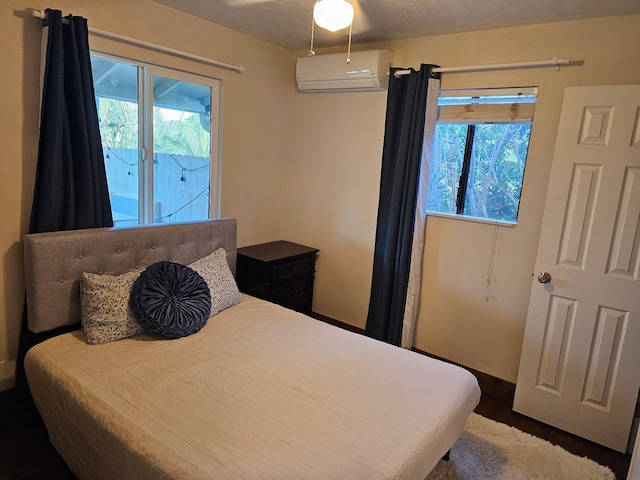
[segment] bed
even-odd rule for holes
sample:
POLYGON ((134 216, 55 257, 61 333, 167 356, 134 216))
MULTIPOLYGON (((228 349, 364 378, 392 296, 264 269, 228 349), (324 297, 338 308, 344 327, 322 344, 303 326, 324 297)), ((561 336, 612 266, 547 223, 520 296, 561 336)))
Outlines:
MULTIPOLYGON (((479 401, 480 393, 476 379, 464 369, 353 333, 258 299, 241 294, 240 302, 213 315, 197 333, 175 339, 161 339, 147 332, 107 343, 89 344, 82 330, 56 336, 31 348, 24 361, 32 396, 47 428, 52 443, 79 479, 424 479, 459 436, 468 417, 479 401)), ((202 222, 130 228, 98 229, 26 235, 24 241, 29 328, 36 333, 79 322, 81 314, 79 280, 87 271, 111 276, 139 270, 162 260, 188 265, 223 248, 230 273, 235 272, 236 220, 221 219, 202 222)))

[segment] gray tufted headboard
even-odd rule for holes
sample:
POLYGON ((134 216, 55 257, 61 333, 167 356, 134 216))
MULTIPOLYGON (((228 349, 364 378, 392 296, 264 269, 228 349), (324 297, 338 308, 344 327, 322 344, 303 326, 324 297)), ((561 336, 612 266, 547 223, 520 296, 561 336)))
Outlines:
POLYGON ((221 247, 225 249, 231 270, 235 274, 236 252, 236 219, 217 219, 200 222, 143 226, 124 228, 103 228, 32 234, 24 235, 24 255, 29 329, 35 333, 44 332, 55 328, 74 324, 80 322, 79 280, 84 272, 115 275, 143 268, 157 261, 166 260, 187 264, 204 257, 221 247))

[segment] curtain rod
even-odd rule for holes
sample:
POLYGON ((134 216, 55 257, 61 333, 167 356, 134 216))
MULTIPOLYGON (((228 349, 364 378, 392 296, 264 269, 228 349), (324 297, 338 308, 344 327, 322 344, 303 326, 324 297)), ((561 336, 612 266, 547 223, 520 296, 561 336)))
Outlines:
MULTIPOLYGON (((476 71, 489 70, 517 69, 518 68, 531 68, 549 66, 553 66, 557 71, 561 65, 567 65, 570 63, 570 59, 564 58, 560 59, 554 58, 551 60, 513 63, 486 65, 452 67, 440 68, 442 67, 433 68, 433 73, 452 73, 476 71)), ((399 70, 394 73, 395 78, 409 74, 412 70, 399 70)))
MULTIPOLYGON (((139 40, 121 35, 89 27, 88 31, 92 34, 105 38, 112 39, 164 53, 178 57, 195 61, 207 65, 229 70, 235 73, 241 73, 245 71, 245 67, 232 65, 173 49, 156 44, 139 40)), ((37 10, 33 9, 31 14, 34 18, 46 20, 47 15, 45 11, 37 10)), ((66 19, 63 19, 63 23, 67 23, 66 19)))

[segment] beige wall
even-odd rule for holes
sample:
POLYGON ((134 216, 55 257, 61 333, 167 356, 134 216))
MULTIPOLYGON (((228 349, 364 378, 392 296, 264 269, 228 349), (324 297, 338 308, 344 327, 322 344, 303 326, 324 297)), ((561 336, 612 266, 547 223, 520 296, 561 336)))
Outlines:
MULTIPOLYGON (((223 70, 179 60, 92 36, 89 41, 92 48, 106 49, 144 60, 193 71, 223 80, 224 116, 221 213, 225 216, 237 217, 239 225, 239 241, 241 245, 282 238, 285 232, 285 202, 291 141, 292 99, 295 91, 293 81, 293 52, 164 7, 150 0, 85 0, 31 1, 5 0, 0 3, 0 60, 3 72, 0 76, 1 107, 0 112, 0 207, 2 223, 0 230, 0 362, 4 361, 7 374, 12 375, 16 358, 24 292, 21 237, 28 227, 37 151, 41 30, 31 17, 31 9, 55 8, 88 18, 90 27, 127 36, 231 64, 244 66, 247 71, 239 75, 223 70)), ((13 378, 0 383, 0 390, 11 387, 13 378)))
MULTIPOLYGON (((566 57, 583 62, 581 66, 503 71, 443 75, 442 88, 540 86, 517 228, 498 227, 496 253, 488 302, 484 297, 495 228, 491 225, 432 217, 427 221, 424 273, 415 347, 514 383, 516 379, 539 233, 562 98, 565 86, 640 83, 640 16, 635 15, 421 38, 374 45, 394 50, 394 66, 416 67, 425 62, 445 67, 531 61, 566 57)), ((370 287, 386 97, 384 93, 295 94, 287 233, 290 239, 320 248, 314 305, 316 311, 360 327, 365 325, 370 287)))

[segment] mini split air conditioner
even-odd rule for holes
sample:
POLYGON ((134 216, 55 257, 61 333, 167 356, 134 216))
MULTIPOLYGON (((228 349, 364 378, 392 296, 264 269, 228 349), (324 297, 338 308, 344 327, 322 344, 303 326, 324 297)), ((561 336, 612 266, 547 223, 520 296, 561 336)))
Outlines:
POLYGON ((394 54, 388 50, 370 50, 368 51, 352 52, 350 62, 346 63, 346 53, 301 57, 297 59, 296 72, 297 84, 300 91, 305 92, 325 92, 368 91, 385 90, 388 85, 389 70, 394 54))

